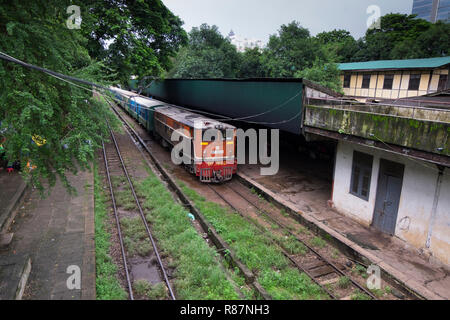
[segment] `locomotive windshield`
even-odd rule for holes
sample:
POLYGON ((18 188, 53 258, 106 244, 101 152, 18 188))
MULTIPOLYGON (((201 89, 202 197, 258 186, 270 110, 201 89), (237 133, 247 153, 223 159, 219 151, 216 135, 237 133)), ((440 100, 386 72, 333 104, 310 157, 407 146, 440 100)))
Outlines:
POLYGON ((207 130, 203 130, 203 141, 206 142, 211 142, 216 141, 219 135, 217 132, 220 132, 220 135, 222 139, 222 141, 229 141, 233 140, 234 136, 234 130, 232 129, 220 129, 222 130, 216 129, 205 129, 207 130))

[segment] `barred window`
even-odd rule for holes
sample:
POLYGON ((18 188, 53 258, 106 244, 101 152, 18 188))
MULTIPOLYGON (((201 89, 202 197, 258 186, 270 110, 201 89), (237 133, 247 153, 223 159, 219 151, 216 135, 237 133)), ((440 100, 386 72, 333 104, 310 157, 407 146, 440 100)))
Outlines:
POLYGON ((384 76, 384 80, 383 89, 386 89, 391 90, 393 86, 393 81, 394 75, 392 74, 387 74, 384 76))
POLYGON ((350 88, 351 76, 351 74, 345 74, 344 76, 344 80, 343 87, 346 88, 350 88))
POLYGON ((363 75, 362 88, 369 88, 370 84, 370 80, 371 76, 370 74, 365 74, 363 75))
POLYGON ((364 200, 368 200, 369 198, 370 186, 372 170, 373 156, 360 152, 354 151, 353 156, 352 174, 351 177, 350 193, 364 200))
POLYGON ((410 77, 409 85, 408 90, 418 90, 419 88, 421 76, 420 74, 411 74, 410 77))

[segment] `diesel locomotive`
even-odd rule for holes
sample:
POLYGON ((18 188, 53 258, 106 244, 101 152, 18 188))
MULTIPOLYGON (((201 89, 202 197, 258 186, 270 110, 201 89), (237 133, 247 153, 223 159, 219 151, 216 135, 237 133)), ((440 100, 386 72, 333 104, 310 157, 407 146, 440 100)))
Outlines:
POLYGON ((181 159, 186 169, 199 178, 201 182, 210 183, 218 183, 230 180, 237 170, 236 147, 236 128, 231 125, 217 121, 189 111, 183 108, 169 104, 128 91, 113 87, 110 88, 121 108, 134 118, 164 146, 169 146, 173 148, 183 139, 183 148, 176 148, 177 158, 181 159))

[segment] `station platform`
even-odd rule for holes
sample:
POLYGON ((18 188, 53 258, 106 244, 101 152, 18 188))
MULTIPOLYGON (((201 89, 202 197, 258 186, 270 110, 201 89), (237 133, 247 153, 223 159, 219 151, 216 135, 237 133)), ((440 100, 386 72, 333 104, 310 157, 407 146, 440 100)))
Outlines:
POLYGON ((260 176, 260 165, 240 165, 237 178, 263 195, 282 206, 297 216, 299 220, 311 226, 321 234, 327 234, 332 237, 335 244, 368 263, 378 265, 383 273, 407 287, 422 298, 434 300, 450 299, 450 280, 448 267, 431 261, 417 250, 399 238, 386 235, 373 228, 365 226, 329 207, 328 202, 331 195, 331 174, 329 165, 321 166, 320 161, 313 161, 309 159, 301 159, 291 156, 281 156, 280 171, 274 176, 260 176))
MULTIPOLYGON (((43 199, 37 190, 29 188, 16 210, 13 222, 5 232, 13 235, 12 240, 7 246, 0 249, 0 299, 8 300, 15 299, 75 300, 80 299, 86 300, 95 299, 95 270, 94 213, 93 172, 80 172, 75 176, 68 173, 68 178, 73 187, 77 190, 77 194, 69 195, 59 180, 49 196, 43 199), (79 274, 80 284, 79 290, 76 282, 79 274)), ((17 206, 16 201, 17 194, 11 190, 20 188, 16 185, 23 183, 19 178, 1 174, 0 179, 1 208, 12 206, 17 206), (10 196, 3 196, 4 192, 9 192, 10 196)))

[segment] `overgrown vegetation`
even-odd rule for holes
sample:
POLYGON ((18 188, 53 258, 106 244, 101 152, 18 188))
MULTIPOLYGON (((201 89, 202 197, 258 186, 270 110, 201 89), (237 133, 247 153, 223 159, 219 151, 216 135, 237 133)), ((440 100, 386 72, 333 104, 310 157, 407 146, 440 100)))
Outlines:
POLYGON ((171 257, 172 261, 171 265, 175 268, 175 276, 174 285, 178 299, 238 299, 239 295, 227 279, 219 264, 217 254, 214 249, 208 246, 192 225, 188 216, 189 212, 185 210, 183 206, 174 201, 171 194, 162 183, 149 169, 149 177, 136 184, 139 197, 143 199, 143 207, 145 211, 147 220, 151 223, 153 232, 158 240, 158 247, 171 257))
POLYGON ((137 254, 143 257, 147 256, 152 250, 152 246, 150 242, 144 225, 140 216, 131 218, 122 218, 120 221, 123 233, 123 240, 127 250, 127 253, 131 256, 137 254))
POLYGON ((322 237, 316 236, 311 240, 311 244, 315 247, 320 248, 324 248, 326 245, 326 241, 321 238, 322 237))
POLYGON ((361 276, 364 278, 368 278, 367 269, 363 266, 359 264, 355 264, 353 268, 352 267, 352 272, 361 276))
POLYGON ((345 276, 341 276, 343 277, 340 277, 338 283, 338 287, 342 289, 345 289, 349 287, 351 283, 349 278, 345 276))
MULTIPOLYGON (((248 222, 238 214, 231 212, 225 208, 215 203, 208 201, 193 190, 187 187, 183 182, 179 183, 183 190, 195 204, 225 241, 230 245, 239 260, 245 264, 257 277, 259 282, 274 299, 324 299, 327 297, 320 287, 314 284, 309 277, 290 265, 289 262, 279 249, 271 240, 270 236, 264 235, 252 224, 248 222)), ((294 250, 301 250, 299 247, 294 250)))
POLYGON ((121 287, 117 277, 117 267, 110 255, 111 239, 108 226, 108 217, 107 200, 102 187, 101 178, 99 177, 97 165, 98 164, 94 163, 94 197, 95 205, 94 209, 95 215, 95 243, 96 249, 95 253, 96 261, 96 287, 97 299, 102 300, 121 300, 127 298, 127 294, 123 288, 121 287))
POLYGON ((363 293, 357 289, 356 288, 351 296, 351 299, 354 300, 371 300, 371 298, 367 295, 363 293))
MULTIPOLYGON (((132 75, 145 76, 160 76, 163 70, 171 66, 171 58, 186 39, 185 31, 181 27, 182 21, 168 10, 160 0, 133 1, 123 0, 81 0, 74 3, 68 0, 52 1, 2 1, 0 8, 0 51, 15 58, 61 73, 108 86, 112 81, 126 84, 132 75), (73 4, 80 8, 82 21, 80 30, 69 29, 66 22, 75 20, 68 9, 73 4)), ((101 146, 101 138, 107 134, 106 118, 114 126, 115 120, 105 104, 93 97, 92 86, 81 84, 73 85, 44 73, 26 68, 20 65, 0 60, 0 139, 9 161, 19 161, 24 169, 28 161, 35 169, 22 171, 23 176, 43 193, 51 188, 58 177, 72 192, 66 174, 88 169, 94 158, 94 151, 101 146)))
POLYGON ((153 285, 148 282, 148 281, 144 279, 140 279, 133 282, 133 288, 135 291, 139 296, 147 298, 151 300, 159 300, 165 298, 167 295, 165 283, 161 282, 153 285))

